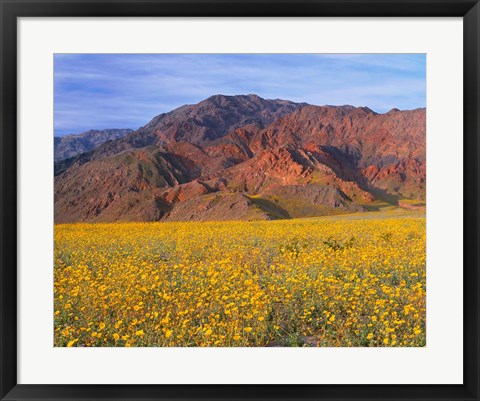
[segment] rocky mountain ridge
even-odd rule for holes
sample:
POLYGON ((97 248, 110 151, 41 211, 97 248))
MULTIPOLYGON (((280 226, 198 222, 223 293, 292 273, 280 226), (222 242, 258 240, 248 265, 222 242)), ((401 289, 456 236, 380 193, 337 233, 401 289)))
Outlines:
POLYGON ((124 137, 132 132, 132 129, 105 129, 103 130, 91 130, 78 134, 71 134, 63 136, 58 136, 54 137, 54 158, 55 162, 67 159, 92 150, 97 147, 108 141, 119 139, 124 137))
POLYGON ((378 114, 366 107, 340 106, 316 106, 282 100, 266 100, 255 95, 229 96, 215 95, 195 105, 187 105, 156 117, 143 127, 121 138, 103 144, 90 151, 55 164, 55 219, 57 223, 82 221, 237 220, 289 218, 364 211, 376 198, 395 202, 403 198, 424 200, 426 175, 425 156, 425 109, 401 111, 395 109, 383 114, 378 114))

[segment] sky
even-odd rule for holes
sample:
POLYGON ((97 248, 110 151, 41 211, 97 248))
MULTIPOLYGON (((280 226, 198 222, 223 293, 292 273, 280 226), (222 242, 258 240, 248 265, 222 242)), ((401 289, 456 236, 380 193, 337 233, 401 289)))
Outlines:
POLYGON ((54 54, 54 128, 56 136, 86 131, 90 129, 127 128, 136 129, 147 124, 155 116, 186 104, 193 104, 216 94, 232 95, 255 94, 267 99, 284 99, 318 105, 343 105, 366 106, 381 114, 395 107, 402 110, 426 107, 426 56, 422 54, 54 54))

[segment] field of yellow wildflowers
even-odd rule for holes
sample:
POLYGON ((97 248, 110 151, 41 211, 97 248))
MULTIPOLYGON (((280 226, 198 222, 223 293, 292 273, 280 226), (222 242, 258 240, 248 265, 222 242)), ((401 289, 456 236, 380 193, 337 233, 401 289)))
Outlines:
POLYGON ((160 346, 424 346, 426 342, 425 323, 426 287, 425 217, 407 215, 348 219, 343 217, 247 222, 83 224, 59 225, 55 227, 54 280, 54 346, 124 347, 160 346))

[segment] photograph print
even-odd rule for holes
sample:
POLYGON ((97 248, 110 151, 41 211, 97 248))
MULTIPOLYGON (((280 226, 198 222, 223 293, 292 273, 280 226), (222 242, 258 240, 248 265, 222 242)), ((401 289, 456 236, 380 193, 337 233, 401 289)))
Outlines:
POLYGON ((425 54, 54 54, 54 298, 53 323, 54 347, 426 347, 426 58, 425 54))

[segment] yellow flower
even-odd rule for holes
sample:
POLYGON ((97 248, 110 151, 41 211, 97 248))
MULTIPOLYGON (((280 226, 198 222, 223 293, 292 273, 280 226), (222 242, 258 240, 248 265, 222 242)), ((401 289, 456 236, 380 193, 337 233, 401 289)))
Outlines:
POLYGON ((55 226, 54 283, 54 340, 56 346, 65 346, 73 339, 79 339, 72 347, 129 345, 170 346, 262 346, 270 335, 284 341, 294 326, 295 334, 310 338, 317 345, 335 347, 371 345, 392 346, 424 346, 426 305, 426 265, 425 220, 421 212, 405 210, 400 215, 376 212, 359 214, 356 219, 337 217, 269 221, 134 223, 68 224, 55 226))
POLYGON ((389 339, 388 338, 384 338, 383 343, 386 345, 390 344, 389 343, 389 339))
POLYGON ((144 334, 143 328, 142 330, 140 330, 136 331, 135 335, 138 336, 143 336, 144 334))
POLYGON ((77 339, 70 341, 67 345, 67 347, 71 347, 79 340, 77 339))
POLYGON ((115 333, 114 332, 113 337, 116 341, 120 338, 119 334, 115 333))

